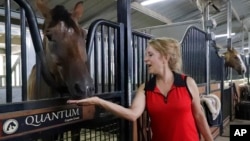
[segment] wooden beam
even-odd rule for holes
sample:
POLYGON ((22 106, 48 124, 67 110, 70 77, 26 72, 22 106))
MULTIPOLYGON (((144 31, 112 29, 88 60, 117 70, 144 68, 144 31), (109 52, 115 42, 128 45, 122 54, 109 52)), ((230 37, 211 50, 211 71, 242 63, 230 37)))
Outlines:
POLYGON ((240 19, 240 17, 234 7, 232 5, 232 10, 233 14, 238 21, 242 24, 244 29, 248 32, 248 28, 247 28, 245 24, 244 26, 243 20, 240 19))
MULTIPOLYGON (((20 23, 20 13, 11 11, 11 22, 12 24, 16 24, 19 25, 20 23)), ((4 22, 5 18, 5 13, 4 9, 0 9, 0 22, 4 22)), ((42 27, 42 25, 44 21, 45 20, 41 18, 37 18, 38 26, 41 27, 42 27)))
POLYGON ((137 2, 132 2, 131 4, 131 8, 146 15, 151 17, 162 22, 168 24, 173 22, 168 18, 156 12, 145 7, 141 5, 137 2))
POLYGON ((0 54, 5 54, 5 49, 4 48, 0 48, 0 54))
MULTIPOLYGON (((19 35, 12 35, 11 43, 14 44, 20 45, 21 44, 20 37, 19 35)), ((0 38, 0 43, 5 43, 5 34, 0 34, 1 35, 0 38)))

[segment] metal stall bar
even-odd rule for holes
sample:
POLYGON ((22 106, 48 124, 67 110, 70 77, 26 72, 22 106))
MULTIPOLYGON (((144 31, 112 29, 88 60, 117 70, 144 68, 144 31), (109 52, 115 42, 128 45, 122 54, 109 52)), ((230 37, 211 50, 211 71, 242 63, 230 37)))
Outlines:
POLYGON ((222 81, 222 79, 223 77, 223 82, 224 80, 224 72, 222 77, 222 71, 221 73, 221 71, 218 71, 218 68, 223 69, 224 71, 225 67, 224 69, 224 64, 219 63, 223 60, 224 61, 223 57, 220 57, 218 51, 215 47, 212 47, 216 45, 215 41, 211 41, 210 54, 210 63, 211 61, 210 68, 210 80, 215 81, 222 81))
MULTIPOLYGON (((194 26, 190 26, 187 30, 181 42, 182 49, 181 47, 182 52, 183 68, 184 73, 185 73, 191 76, 196 80, 197 84, 206 83, 206 76, 203 74, 206 74, 206 56, 205 58, 206 53, 205 49, 206 45, 206 32, 205 32, 194 26)), ((222 67, 220 63, 222 59, 222 58, 218 56, 217 50, 215 48, 211 48, 209 49, 210 57, 210 62, 213 62, 213 67, 209 67, 210 69, 210 78, 214 81, 220 81, 221 79, 221 73, 218 73, 218 68, 222 67)))
POLYGON ((102 25, 108 26, 111 27, 118 29, 121 28, 121 25, 117 23, 103 19, 99 19, 95 21, 90 25, 89 30, 90 31, 87 36, 87 40, 88 39, 86 43, 87 46, 86 47, 88 55, 88 59, 90 59, 92 51, 94 48, 93 44, 94 42, 94 37, 96 34, 96 32, 99 26, 102 25))
POLYGON ((146 50, 148 39, 149 41, 152 37, 152 35, 147 34, 135 31, 133 31, 132 34, 132 45, 133 53, 132 51, 133 57, 132 55, 133 61, 133 83, 132 81, 133 86, 133 90, 135 90, 141 83, 145 82, 149 79, 149 75, 147 72, 146 66, 144 62, 145 48, 146 50), (137 82, 136 80, 137 77, 137 82))
MULTIPOLYGON (((231 30, 232 26, 232 9, 231 0, 227 0, 227 48, 232 48, 231 32, 232 28, 231 30)), ((232 68, 228 69, 230 70, 230 78, 232 84, 232 68)))
POLYGON ((181 42, 181 48, 183 64, 183 72, 191 76, 196 80, 197 84, 206 83, 206 76, 203 74, 206 74, 206 53, 205 49, 206 45, 206 33, 200 29, 194 26, 190 26, 186 31, 181 42))
MULTIPOLYGON (((120 82, 120 79, 117 77, 118 76, 120 76, 120 74, 121 76, 120 71, 117 70, 118 68, 119 67, 115 66, 115 72, 119 74, 117 74, 117 76, 115 76, 114 77, 114 81, 115 79, 114 84, 115 82, 114 86, 114 88, 115 86, 114 91, 121 90, 121 86, 119 82, 120 82)), ((121 41, 114 40, 114 58, 120 58, 117 56, 121 53, 117 52, 120 51, 116 48, 120 42, 121 41)), ((114 33, 114 39, 117 38, 118 35, 121 34, 119 30, 119 34, 117 30, 115 30, 114 33)), ((121 62, 120 59, 114 59, 114 64, 118 64, 118 62, 121 62)), ((120 38, 121 40, 121 37, 120 38)))
POLYGON ((102 93, 105 92, 105 68, 104 70, 105 66, 105 59, 104 59, 106 55, 105 54, 104 39, 105 41, 104 36, 105 33, 104 29, 105 31, 104 27, 105 28, 102 24, 100 27, 101 27, 101 35, 100 39, 101 43, 101 55, 100 55, 102 59, 101 60, 101 91, 102 93))
MULTIPOLYGON (((95 21, 90 25, 87 40, 88 38, 87 43, 88 59, 91 60, 92 56, 90 55, 93 55, 95 61, 94 65, 95 67, 93 71, 94 71, 95 77, 102 78, 104 79, 95 79, 95 87, 99 86, 96 82, 100 80, 105 82, 104 86, 106 86, 106 78, 109 79, 111 78, 104 77, 105 73, 101 73, 100 71, 103 71, 105 68, 108 75, 108 77, 113 76, 114 88, 114 92, 112 92, 110 96, 106 95, 106 91, 108 89, 105 89, 105 93, 103 93, 104 89, 100 88, 102 93, 101 93, 97 95, 103 98, 111 100, 115 98, 118 103, 122 105, 124 105, 124 69, 124 49, 122 41, 124 38, 124 31, 123 24, 116 23, 109 21, 101 19, 95 21), (104 64, 108 63, 107 60, 111 60, 112 52, 113 54, 113 61, 114 65, 111 69, 110 66, 112 65, 106 65, 104 64), (105 57, 106 54, 110 54, 108 59, 106 59, 100 57, 105 57), (99 66, 102 64, 98 64, 96 63, 101 62, 102 59, 103 61, 103 66, 99 66), (114 70, 114 76, 110 72, 109 74, 110 70, 114 70), (102 76, 99 76, 99 72, 100 72, 102 76), (104 95, 109 96, 107 97, 103 97, 104 95), (100 37, 100 40, 96 39, 100 37), (95 52, 92 54, 92 50, 95 52), (112 36, 110 35, 108 34, 112 34, 112 36), (106 41, 106 37, 108 38, 106 41)), ((117 136, 123 136, 125 132, 125 128, 123 122, 119 119, 121 123, 120 124, 120 129, 116 131, 117 136)), ((104 134, 99 134, 101 139, 103 139, 103 135, 107 136, 106 135, 106 133, 104 134)), ((105 122, 106 119, 102 119, 102 122, 105 122)), ((107 83, 109 88, 111 84, 107 83)), ((113 82, 111 81, 107 80, 109 81, 107 82, 113 82)), ((123 139, 123 137, 119 138, 123 139)), ((100 130, 102 130, 101 127, 100 130)))
MULTIPOLYGON (((231 34, 232 20, 232 9, 231 0, 228 0, 227 3, 227 48, 230 48, 231 50, 232 46, 231 34)), ((231 95, 230 96, 230 121, 233 120, 233 111, 232 107, 233 99, 231 95)), ((231 86, 233 86, 232 83, 232 68, 230 68, 230 74, 231 86)), ((233 88, 232 90, 231 88, 232 92, 230 93, 233 93, 233 88)))
POLYGON ((207 34, 205 35, 207 36, 206 39, 206 93, 207 95, 210 94, 210 39, 208 39, 208 37, 211 33, 211 28, 208 24, 207 26, 209 19, 210 21, 210 17, 209 12, 210 12, 209 7, 210 4, 208 4, 205 8, 204 16, 205 22, 205 30, 207 34))
POLYGON ((140 59, 141 61, 142 48, 140 48, 140 42, 141 42, 139 37, 137 37, 137 59, 136 57, 137 61, 136 60, 137 68, 137 86, 138 88, 141 82, 142 81, 140 76, 142 75, 140 75, 142 67, 141 68, 141 63, 140 59))
MULTIPOLYGON (((99 88, 98 87, 98 83, 99 77, 98 73, 99 71, 98 65, 99 67, 98 62, 99 62, 97 57, 95 56, 98 56, 99 52, 99 50, 95 48, 94 51, 94 55, 95 53, 94 58, 94 68, 97 73, 94 73, 94 77, 95 87, 95 93, 97 93, 99 88)), ((96 34, 94 37, 94 46, 97 46, 98 44, 98 38, 96 34)))
POLYGON ((222 135, 224 131, 223 125, 224 117, 225 116, 227 115, 224 114, 224 110, 223 108, 225 104, 226 106, 226 103, 224 103, 224 95, 225 97, 224 88, 224 78, 225 70, 224 66, 225 60, 223 59, 221 59, 221 68, 220 66, 221 70, 221 74, 220 72, 221 76, 220 91, 221 95, 219 96, 221 96, 220 101, 221 99, 221 108, 222 122, 220 126, 220 135, 222 135))
POLYGON ((246 33, 248 34, 248 63, 247 67, 248 73, 247 74, 248 80, 247 81, 248 83, 246 84, 250 84, 250 79, 249 81, 250 77, 249 79, 250 76, 249 72, 250 74, 250 59, 249 61, 250 57, 250 32, 246 33))
MULTIPOLYGON (((108 41, 107 45, 108 43, 108 52, 107 50, 108 54, 108 61, 107 59, 108 63, 108 71, 107 69, 108 73, 108 77, 107 75, 108 79, 108 91, 111 91, 111 84, 113 84, 111 80, 112 80, 111 75, 112 77, 111 73, 112 73, 111 69, 112 71, 111 67, 112 67, 111 65, 111 61, 115 59, 111 59, 114 57, 111 57, 111 49, 112 43, 111 45, 112 41, 112 39, 113 38, 108 38, 107 43, 108 41)), ((109 26, 107 30, 108 34, 107 32, 108 37, 112 36, 111 35, 111 31, 112 32, 110 27, 109 26)))
MULTIPOLYGON (((135 31, 133 31, 132 34, 132 45, 133 53, 132 51, 133 57, 133 83, 132 81, 133 86, 132 91, 133 89, 133 95, 135 95, 136 91, 135 91, 136 89, 141 83, 146 82, 149 80, 149 75, 147 71, 145 61, 144 63, 145 48, 146 50, 148 40, 152 38, 152 35, 150 35, 143 33, 135 31), (140 64, 138 67, 136 66, 139 64, 140 64), (137 77, 137 82, 136 80, 137 77)), ((139 119, 137 119, 137 124, 134 126, 138 127, 133 129, 136 129, 133 133, 135 139, 137 136, 138 141, 144 140, 143 136, 144 130, 145 125, 149 125, 149 124, 147 119, 149 118, 147 113, 145 111, 142 116, 141 115, 139 119)))
POLYGON ((132 43, 133 49, 132 54, 133 60, 133 67, 132 65, 133 70, 131 71, 133 71, 132 76, 133 79, 132 84, 133 84, 132 89, 135 90, 136 88, 136 77, 135 79, 136 75, 136 64, 134 63, 136 60, 135 61, 136 53, 136 45, 135 40, 136 42, 136 38, 133 34, 132 39, 132 43))
POLYGON ((31 7, 27 1, 28 0, 14 0, 17 4, 25 10, 25 14, 27 18, 27 23, 28 23, 31 35, 34 46, 35 51, 41 63, 41 65, 43 68, 42 74, 44 78, 44 79, 49 85, 57 90, 58 88, 58 86, 56 84, 54 79, 49 72, 46 62, 45 57, 44 59, 44 54, 42 46, 42 41, 39 30, 36 17, 31 7))
MULTIPOLYGON (((101 19, 98 20, 94 21, 94 22, 90 27, 88 35, 87 46, 88 56, 88 60, 91 60, 92 50, 94 51, 94 68, 95 84, 96 92, 99 92, 98 84, 96 83, 99 83, 99 77, 100 79, 102 84, 101 88, 101 92, 107 91, 104 88, 107 81, 114 83, 114 90, 117 91, 122 91, 123 76, 122 76, 124 69, 121 69, 123 64, 122 59, 123 52, 119 52, 122 46, 119 40, 123 39, 122 35, 120 35, 123 30, 123 25, 105 20, 101 19), (111 66, 110 62, 106 61, 111 60, 111 56, 112 56, 114 65, 111 69, 110 65, 111 66), (111 55, 108 56, 108 60, 104 59, 105 55, 111 53, 113 52, 113 56, 111 55), (108 39, 104 41, 104 34, 106 34, 106 32, 105 31, 107 31, 107 36, 105 35, 108 39), (111 28, 113 31, 113 36, 108 36, 111 32, 111 28), (111 73, 111 70, 113 70, 115 74, 114 77, 111 73), (111 76, 113 76, 113 82, 111 80, 107 80, 107 79, 111 79, 111 76), (101 32, 98 31, 99 27, 101 27, 101 32), (108 73, 108 78, 104 76, 108 73), (105 72, 102 70, 107 69, 105 72), (101 76, 98 76, 100 72, 101 76), (113 48, 112 52, 111 51, 112 47, 113 48), (106 66, 105 64, 110 64, 106 66), (104 29, 108 29, 104 31, 104 29), (100 38, 100 40, 97 39, 100 38)), ((111 83, 106 84, 111 88, 111 83)))
MULTIPOLYGON (((123 47, 122 49, 124 53, 124 58, 123 62, 122 62, 124 66, 124 70, 123 74, 124 78, 124 105, 125 107, 129 107, 131 105, 132 99, 132 48, 131 44, 132 38, 131 17, 131 8, 130 3, 131 5, 131 0, 118 0, 117 3, 117 18, 119 23, 123 23, 125 29, 123 34, 124 40, 122 40, 124 45, 124 49, 123 47)), ((124 120, 123 124, 125 128, 122 135, 122 140, 127 141, 132 140, 132 126, 131 122, 127 121, 124 120)))
POLYGON ((21 69, 22 79, 22 101, 28 100, 27 99, 27 64, 26 60, 27 62, 26 47, 26 23, 25 12, 23 8, 20 9, 21 13, 21 30, 20 28, 21 32, 21 60, 22 61, 21 64, 22 65, 21 67, 22 71, 21 69))
POLYGON ((6 102, 8 103, 12 102, 12 82, 11 65, 11 9, 10 0, 5 0, 5 31, 6 37, 5 35, 6 51, 6 82, 6 102))

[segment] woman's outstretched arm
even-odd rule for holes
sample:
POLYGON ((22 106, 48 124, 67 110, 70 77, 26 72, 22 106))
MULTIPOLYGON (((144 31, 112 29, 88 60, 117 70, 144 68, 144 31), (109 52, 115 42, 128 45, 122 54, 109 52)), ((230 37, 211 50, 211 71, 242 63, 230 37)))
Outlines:
POLYGON ((101 107, 112 113, 117 116, 124 118, 131 121, 136 121, 138 117, 140 117, 143 112, 145 108, 145 99, 144 84, 142 84, 137 90, 135 98, 133 100, 132 105, 128 108, 126 108, 118 104, 102 99, 98 97, 94 97, 78 100, 69 100, 66 102, 70 104, 85 105, 96 105, 101 107))

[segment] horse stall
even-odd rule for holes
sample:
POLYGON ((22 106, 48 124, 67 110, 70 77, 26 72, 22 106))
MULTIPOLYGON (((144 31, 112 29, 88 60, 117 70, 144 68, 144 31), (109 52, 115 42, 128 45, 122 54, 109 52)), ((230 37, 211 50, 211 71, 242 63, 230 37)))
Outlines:
MULTIPOLYGON (((230 113, 226 113, 227 109, 229 109, 228 105, 230 105, 230 101, 224 100, 226 96, 230 96, 230 94, 225 94, 226 89, 224 89, 224 59, 218 56, 218 54, 215 48, 211 46, 209 49, 210 59, 210 63, 207 68, 206 62, 206 58, 203 56, 206 56, 206 44, 207 40, 206 37, 206 33, 200 29, 194 26, 190 26, 187 30, 183 37, 182 42, 183 67, 184 72, 193 77, 196 82, 197 82, 201 96, 201 100, 203 95, 207 96, 214 94, 220 98, 221 106, 223 108, 216 109, 219 114, 215 122, 208 122, 212 133, 215 138, 220 132, 219 128, 222 128, 222 119, 225 123, 230 113), (207 75, 203 75, 207 73, 207 69, 211 69, 208 78, 211 80, 207 80, 207 75)), ((205 113, 210 110, 204 107, 205 113)), ((208 121, 208 115, 206 114, 208 121)))
MULTIPOLYGON (((40 33, 35 16, 29 4, 26 0, 16 0, 11 2, 20 6, 21 21, 20 36, 22 44, 20 64, 22 74, 19 78, 23 87, 15 93, 12 81, 11 68, 11 51, 6 51, 7 53, 6 89, 6 99, 1 97, 0 113, 1 125, 3 125, 0 136, 0 140, 57 140, 82 140, 86 141, 95 140, 129 140, 132 138, 131 129, 131 124, 126 121, 116 117, 99 107, 87 106, 80 107, 66 104, 66 100, 71 98, 71 96, 65 95, 55 98, 39 99, 29 100, 27 93, 27 80, 28 76, 32 71, 32 64, 36 63, 36 68, 44 67, 44 51, 40 33), (32 50, 36 52, 36 56, 31 54, 32 50), (26 41, 27 35, 30 40, 26 41), (29 17, 26 22, 25 17, 29 17)), ((136 89, 139 84, 148 80, 147 70, 143 60, 144 53, 148 40, 153 36, 132 30, 132 37, 126 37, 126 35, 130 36, 131 32, 128 32, 129 25, 125 24, 126 17, 119 16, 120 23, 117 23, 101 19, 95 21, 89 26, 86 43, 87 57, 89 61, 89 72, 94 81, 94 95, 117 103, 125 106, 128 105, 136 89), (131 50, 126 51, 125 45, 130 43, 130 39, 127 44, 125 38, 131 38, 132 43, 131 50), (129 80, 126 69, 130 69, 132 77, 129 80), (129 88, 131 91, 131 97, 124 95, 124 93, 130 93, 129 88), (128 58, 123 52, 128 52, 128 58), (131 56, 131 60, 127 59, 131 56), (128 85, 131 84, 131 88, 128 85)), ((9 2, 6 7, 7 18, 5 23, 6 27, 6 45, 9 50, 12 42, 10 37, 12 25, 11 23, 10 6, 9 2)), ((49 70, 44 69, 43 75, 37 71, 37 78, 46 77, 48 83, 54 82, 50 75, 49 70)), ((124 1, 119 1, 118 5, 119 9, 124 8, 124 1)), ((36 93, 42 94, 41 88, 36 90, 36 93)), ((36 83, 41 83, 38 79, 36 83)))
MULTIPOLYGON (((169 37, 173 37, 177 39, 181 42, 182 49, 182 53, 183 69, 184 73, 194 78, 194 79, 198 85, 201 96, 201 102, 203 106, 210 128, 214 138, 222 134, 225 126, 228 125, 231 120, 235 119, 237 103, 235 99, 237 97, 235 87, 235 83, 245 83, 246 79, 245 75, 239 75, 238 72, 231 68, 232 67, 225 66, 225 58, 221 56, 220 52, 216 47, 216 43, 212 38, 208 38, 209 34, 202 30, 199 21, 191 21, 193 22, 184 23, 170 24, 170 25, 148 28, 140 29, 146 32, 155 36, 163 36, 163 34, 170 33, 169 37), (203 99, 205 97, 210 97, 211 95, 215 95, 220 99, 216 101, 219 105, 216 110, 218 117, 213 121, 209 115, 209 107, 204 106, 203 99), (173 32, 177 29, 183 29, 184 33, 179 33, 173 32), (207 48, 209 48, 209 58, 207 55, 207 48), (209 47, 206 47, 208 43, 209 47)), ((138 128, 142 131, 138 133, 140 136, 140 140, 142 141, 148 138, 146 134, 150 134, 147 129, 148 129, 147 123, 148 123, 146 112, 143 117, 139 120, 138 128)), ((241 59, 242 59, 244 64, 248 66, 247 59, 244 55, 240 55, 241 59)), ((248 68, 245 74, 248 74, 249 72, 248 68)))

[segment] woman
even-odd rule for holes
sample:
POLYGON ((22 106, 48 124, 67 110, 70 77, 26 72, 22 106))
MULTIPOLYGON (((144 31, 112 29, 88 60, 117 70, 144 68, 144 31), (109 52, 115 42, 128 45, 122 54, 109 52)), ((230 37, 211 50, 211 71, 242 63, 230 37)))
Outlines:
POLYGON ((114 103, 95 97, 79 100, 68 100, 68 103, 82 105, 94 104, 102 107, 116 115, 131 121, 136 121, 141 115, 145 109, 148 111, 151 122, 152 136, 152 141, 199 141, 199 131, 205 140, 206 141, 212 141, 213 139, 208 125, 200 104, 200 101, 198 88, 194 80, 190 77, 185 76, 181 71, 182 63, 180 49, 180 44, 175 39, 167 38, 157 38, 149 41, 144 60, 148 67, 148 72, 154 76, 146 83, 141 85, 138 89, 135 97, 130 108, 126 108, 114 103))

